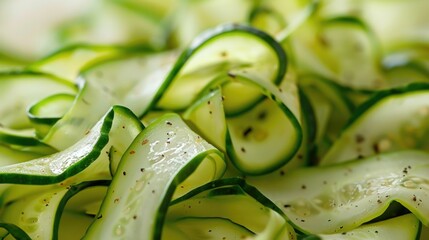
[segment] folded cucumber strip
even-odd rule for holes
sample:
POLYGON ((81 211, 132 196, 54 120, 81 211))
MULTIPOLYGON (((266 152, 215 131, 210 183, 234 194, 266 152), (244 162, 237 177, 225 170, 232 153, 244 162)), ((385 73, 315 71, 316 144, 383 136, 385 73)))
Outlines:
POLYGON ((391 240, 403 240, 407 239, 411 240, 415 240, 419 239, 421 224, 418 219, 412 214, 407 214, 402 216, 401 216, 378 222, 369 224, 365 224, 359 227, 354 229, 347 232, 332 234, 321 234, 317 236, 322 240, 357 240, 361 239, 384 240, 388 239, 391 240))
POLYGON ((327 19, 320 22, 319 31, 319 42, 324 50, 324 54, 331 55, 334 62, 327 64, 335 66, 332 70, 334 75, 332 79, 341 85, 356 89, 374 90, 388 87, 389 86, 383 74, 381 67, 381 47, 376 37, 368 25, 363 21, 357 17, 345 16, 340 16, 327 19))
POLYGON ((295 233, 293 229, 289 224, 280 209, 255 188, 246 184, 243 179, 233 178, 228 178, 211 182, 198 188, 175 200, 171 203, 167 214, 163 239, 175 239, 182 235, 182 239, 226 239, 230 239, 224 234, 238 235, 243 238, 258 239, 296 239, 295 233), (184 225, 190 221, 193 222, 194 226, 184 225), (222 223, 219 225, 214 225, 213 221, 222 223))
POLYGON ((68 200, 84 189, 92 187, 96 187, 102 185, 107 186, 110 181, 96 181, 94 182, 86 182, 70 186, 58 186, 48 190, 27 195, 9 203, 6 208, 5 207, 0 215, 1 221, 9 224, 13 224, 19 227, 32 239, 58 239, 58 232, 61 216, 68 200))
POLYGON ((226 139, 226 150, 233 164, 242 172, 249 175, 259 175, 271 172, 281 167, 291 160, 298 150, 302 141, 302 129, 300 123, 300 119, 299 98, 290 90, 279 87, 270 82, 264 81, 245 71, 243 72, 234 72, 235 80, 240 81, 256 89, 262 94, 266 96, 266 99, 255 105, 250 110, 237 116, 227 118, 227 123, 228 129, 226 139))
POLYGON ((26 110, 31 104, 53 94, 61 93, 74 94, 77 90, 74 85, 64 80, 45 74, 30 72, 15 72, 11 73, 0 73, 0 99, 2 103, 0 107, 0 141, 8 145, 14 145, 31 146, 40 145, 40 141, 36 137, 31 123, 27 117, 26 110))
POLYGON ((320 141, 326 135, 332 140, 336 139, 337 136, 349 119, 354 108, 354 106, 344 93, 342 88, 330 80, 317 75, 309 74, 300 76, 298 81, 301 88, 307 95, 311 103, 316 114, 317 124, 317 141, 320 141))
POLYGON ((54 94, 47 97, 36 102, 32 105, 30 105, 27 111, 28 117, 33 124, 42 123, 40 124, 52 125, 65 114, 72 104, 75 98, 75 95, 62 93, 54 94))
POLYGON ((143 115, 150 107, 153 103, 153 99, 156 93, 163 83, 166 76, 175 58, 175 53, 169 52, 156 54, 143 50, 137 53, 106 60, 94 65, 84 71, 79 78, 78 84, 80 89, 77 95, 73 105, 65 115, 51 129, 43 140, 43 142, 60 150, 67 148, 85 136, 86 131, 95 125, 96 122, 114 105, 123 105, 130 109, 139 116, 143 115))
POLYGON ((87 45, 82 44, 67 47, 53 53, 34 63, 26 68, 30 70, 48 73, 70 81, 74 82, 80 71, 82 69, 94 62, 97 61, 112 57, 121 53, 121 49, 119 48, 109 46, 87 45))
POLYGON ((75 98, 75 95, 61 93, 57 94, 51 95, 35 103, 28 108, 27 113, 28 117, 32 124, 35 129, 36 135, 39 139, 43 139, 43 138, 49 131, 53 124, 54 124, 69 110, 73 103, 75 98))
POLYGON ((225 164, 222 153, 189 129, 177 114, 166 114, 153 122, 136 138, 122 158, 101 208, 95 220, 88 230, 84 239, 160 239, 164 220, 168 205, 173 196, 178 197, 200 185, 221 177, 225 169, 225 164))
POLYGON ((217 88, 209 90, 208 94, 203 94, 203 96, 196 101, 184 112, 183 117, 198 134, 199 134, 210 143, 212 144, 224 152, 226 150, 225 141, 227 129, 224 109, 223 106, 223 98, 221 88, 217 86, 217 88))
POLYGON ((421 83, 416 83, 405 87, 379 92, 357 109, 349 122, 338 138, 321 161, 320 164, 324 165, 341 162, 356 158, 369 156, 374 154, 399 150, 412 149, 429 150, 429 144, 427 136, 429 129, 428 121, 429 119, 429 84, 421 83))
POLYGON ((382 154, 363 159, 328 166, 297 169, 284 175, 282 181, 272 182, 259 185, 254 183, 257 188, 280 207, 297 228, 306 233, 321 234, 335 233, 348 231, 382 214, 394 200, 398 202, 410 211, 425 225, 429 225, 429 204, 425 200, 429 195, 429 179, 427 173, 429 166, 429 154, 418 151, 405 151, 382 154))
POLYGON ((64 80, 45 74, 30 72, 15 72, 11 73, 0 73, 0 99, 2 103, 0 110, 0 122, 2 126, 14 129, 21 129, 31 127, 30 123, 26 115, 26 109, 34 102, 56 93, 67 93, 74 94, 77 90, 74 85, 64 80))
POLYGON ((301 116, 302 120, 302 124, 303 136, 302 140, 301 145, 294 157, 285 165, 282 166, 274 171, 270 173, 258 176, 252 176, 246 175, 246 182, 251 185, 256 186, 261 186, 268 185, 273 182, 283 181, 284 175, 295 169, 307 166, 314 163, 315 154, 314 150, 315 146, 316 129, 314 115, 313 110, 305 94, 300 91, 300 100, 302 108, 301 116))
POLYGON ((45 157, 40 158, 21 163, 0 167, 0 182, 5 183, 28 184, 46 184, 57 183, 77 174, 89 174, 88 177, 100 177, 96 174, 106 175, 110 176, 108 152, 113 145, 117 151, 124 151, 132 141, 142 130, 143 126, 139 120, 129 109, 119 106, 113 106, 105 115, 92 129, 88 129, 85 137, 72 146, 64 150, 45 157), (85 168, 94 168, 90 173, 86 173, 85 168))
POLYGON ((274 171, 291 160, 301 146, 302 138, 302 130, 299 122, 301 118, 299 98, 295 91, 296 85, 283 81, 280 86, 267 82, 244 70, 230 73, 234 79, 220 78, 206 86, 200 99, 184 113, 184 117, 190 121, 200 132, 221 149, 225 149, 235 167, 243 173, 250 175, 259 175, 274 171), (223 96, 223 88, 219 91, 219 85, 223 86, 229 83, 230 80, 247 86, 247 88, 252 89, 267 97, 251 106, 246 111, 234 116, 224 116, 222 104, 235 100, 223 96), (225 120, 227 131, 225 134, 225 120), (220 97, 215 98, 216 94, 220 97))
MULTIPOLYGON (((236 69, 242 69, 253 73, 265 81, 272 82, 278 84, 282 81, 286 71, 287 61, 286 55, 282 47, 271 37, 265 33, 254 28, 242 25, 232 24, 227 24, 210 29, 203 33, 192 42, 189 48, 185 50, 179 58, 166 80, 168 88, 159 90, 157 96, 158 101, 156 106, 161 108, 177 110, 182 110, 189 106, 195 99, 204 87, 219 76, 224 76, 230 71, 236 69)), ((236 83, 229 83, 224 89, 224 95, 229 98, 237 98, 229 104, 225 104, 225 110, 227 114, 233 114, 241 111, 250 105, 254 105, 262 96, 259 92, 236 83)))

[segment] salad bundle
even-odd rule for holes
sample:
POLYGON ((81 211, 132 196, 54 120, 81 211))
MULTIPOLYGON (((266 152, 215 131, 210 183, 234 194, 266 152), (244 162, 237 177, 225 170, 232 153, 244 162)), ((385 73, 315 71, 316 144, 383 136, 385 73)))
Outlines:
MULTIPOLYGON (((139 0, 87 1, 84 9, 69 15, 58 25, 46 26, 50 30, 23 41, 10 41, 14 35, 0 38, 0 239, 270 239, 426 239, 429 229, 429 19, 425 12, 429 5, 426 0, 401 1, 397 0, 319 0, 175 0, 161 1, 139 0), (27 42, 45 43, 35 47, 27 42)), ((3 1, 0 9, 13 9, 11 1, 3 1)))

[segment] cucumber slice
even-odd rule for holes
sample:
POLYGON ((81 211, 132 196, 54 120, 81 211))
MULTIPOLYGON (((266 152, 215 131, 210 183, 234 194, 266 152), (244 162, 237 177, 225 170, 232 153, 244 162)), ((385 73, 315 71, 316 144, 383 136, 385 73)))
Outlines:
POLYGON ((27 69, 37 71, 48 73, 70 81, 74 82, 80 71, 82 69, 94 62, 103 59, 110 58, 120 53, 121 52, 119 48, 104 46, 78 45, 74 45, 76 46, 67 47, 60 50, 30 65, 27 69))
POLYGON ((412 240, 417 240, 419 237, 419 232, 421 224, 417 218, 412 214, 407 214, 405 215, 378 222, 377 223, 365 224, 357 228, 350 231, 341 233, 333 234, 321 234, 317 236, 324 240, 357 240, 364 239, 383 240, 387 239, 396 240, 403 240, 407 239, 412 240))
POLYGON ((245 113, 235 117, 228 118, 227 123, 228 129, 226 141, 226 146, 227 152, 232 162, 241 172, 251 175, 259 175, 271 172, 282 166, 292 159, 300 147, 302 139, 302 129, 300 125, 299 99, 294 94, 283 88, 262 80, 246 72, 236 72, 236 81, 242 81, 252 87, 258 89, 268 98, 259 103, 245 113))
POLYGON ((35 129, 36 136, 40 139, 43 139, 49 131, 53 124, 54 124, 67 112, 74 102, 75 96, 70 94, 54 94, 43 99, 30 106, 27 111, 28 118, 29 118, 35 129))
POLYGON ((143 115, 153 104, 153 99, 156 93, 164 81, 164 77, 170 68, 170 64, 174 59, 175 53, 170 53, 151 54, 146 51, 139 52, 141 54, 122 56, 116 59, 102 62, 92 66, 83 73, 80 79, 79 84, 80 90, 73 105, 70 109, 51 129, 42 142, 61 150, 70 146, 83 137, 88 130, 114 105, 123 105, 129 108, 138 115, 143 115))
POLYGON ((72 94, 76 93, 76 87, 64 80, 45 74, 26 72, 15 72, 13 73, 0 73, 0 93, 2 104, 0 108, 0 122, 1 126, 13 129, 19 129, 30 128, 31 125, 26 115, 26 109, 34 102, 42 99, 53 94, 62 93, 67 93, 72 94))
POLYGON ((223 106, 223 98, 221 90, 218 86, 218 88, 212 90, 206 95, 197 100, 193 105, 189 107, 183 115, 183 118, 189 122, 189 123, 202 137, 222 151, 226 151, 225 141, 227 132, 227 128, 224 109, 223 106))
MULTIPOLYGON (((227 24, 207 31, 196 38, 189 48, 185 50, 168 76, 166 82, 170 83, 167 89, 159 89, 157 107, 165 109, 181 110, 189 106, 197 97, 207 84, 217 79, 221 76, 227 78, 228 75, 233 78, 232 74, 227 74, 232 71, 239 70, 250 72, 267 82, 271 82, 278 84, 282 81, 286 70, 286 54, 280 45, 271 37, 265 33, 254 28, 242 25, 232 24, 227 24), (252 48, 252 52, 247 50, 252 48)), ((244 85, 232 82, 223 87, 223 93, 226 98, 235 99, 224 105, 225 111, 229 116, 240 112, 248 108, 260 100, 262 96, 259 92, 244 85)))
POLYGON ((0 140, 3 144, 20 148, 27 147, 33 147, 38 148, 38 152, 46 154, 52 153, 54 151, 43 144, 36 138, 35 131, 26 113, 27 108, 33 103, 53 94, 63 93, 68 94, 73 94, 77 91, 74 85, 66 81, 46 74, 28 72, 16 72, 12 73, 0 73, 0 99, 3 103, 0 107, 0 140))
POLYGON ((60 219, 67 201, 72 197, 77 194, 83 189, 107 183, 102 181, 103 182, 88 182, 73 186, 58 186, 45 191, 27 195, 16 200, 8 203, 8 207, 4 209, 0 216, 1 221, 11 224, 15 224, 21 228, 32 239, 58 239, 58 230, 60 219))
POLYGON ((429 225, 429 205, 424 201, 429 195, 428 189, 429 180, 426 173, 427 172, 429 155, 425 152, 413 151, 405 151, 377 155, 372 157, 329 166, 298 169, 283 176, 283 180, 258 185, 254 183, 257 188, 280 207, 297 228, 306 233, 325 234, 350 231, 363 223, 367 222, 382 214, 394 200, 400 203, 410 211, 425 225, 429 225), (282 189, 281 193, 278 189, 282 189))
POLYGON ((162 227, 169 202, 174 197, 178 197, 198 186, 222 176, 225 166, 222 154, 216 149, 189 129, 177 114, 167 114, 155 121, 139 134, 123 156, 103 204, 95 220, 89 229, 84 239, 133 239, 137 238, 150 239, 160 239, 162 227))
POLYGON ((429 85, 421 83, 419 84, 413 84, 403 88, 388 90, 377 94, 356 110, 350 121, 335 143, 321 161, 320 164, 324 165, 346 161, 351 159, 373 155, 378 153, 409 149, 418 149, 425 150, 429 149, 429 143, 427 139, 429 112, 429 106, 428 102, 429 92, 429 85))
MULTIPOLYGON (((108 155, 104 153, 113 146, 117 149, 123 152, 135 137, 143 128, 142 124, 134 114, 124 107, 115 106, 97 123, 95 127, 89 130, 84 138, 71 147, 57 153, 44 157, 21 163, 0 167, 0 182, 5 183, 30 184, 36 185, 57 183, 66 179, 79 173, 74 180, 79 179, 82 181, 85 177, 94 178, 99 178, 101 174, 105 178, 110 178, 110 173, 108 165, 108 155), (90 171, 83 171, 89 167, 90 171)), ((70 178, 68 181, 73 182, 70 178)))
POLYGON ((296 239, 295 232, 289 225, 282 213, 270 200, 266 198, 255 188, 246 184, 242 179, 233 179, 223 179, 206 184, 173 201, 169 207, 166 220, 167 232, 163 237, 166 239, 175 239, 175 234, 167 230, 172 229, 191 239, 196 234, 204 238, 211 238, 222 239, 228 232, 234 236, 241 234, 245 234, 241 238, 264 239, 296 239), (226 228, 225 232, 219 232, 218 226, 209 225, 215 220, 222 223, 221 227, 226 228), (198 221, 194 221, 195 227, 183 226, 183 223, 193 219, 198 219, 198 221), (207 231, 203 231, 208 227, 207 231))
POLYGON ((316 112, 318 117, 318 134, 317 139, 319 142, 324 135, 328 135, 330 139, 336 139, 340 131, 347 122, 351 115, 351 114, 354 109, 353 105, 343 92, 343 89, 336 85, 332 81, 316 75, 304 75, 300 77, 299 82, 300 86, 309 99, 313 106, 313 108, 316 112))

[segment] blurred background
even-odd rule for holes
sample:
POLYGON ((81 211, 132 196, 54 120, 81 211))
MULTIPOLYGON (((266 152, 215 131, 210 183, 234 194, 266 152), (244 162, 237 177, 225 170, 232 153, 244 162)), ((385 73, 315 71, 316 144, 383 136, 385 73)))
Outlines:
MULTIPOLYGON (((0 0, 0 55, 3 59, 7 58, 25 62, 36 60, 65 46, 84 43, 125 45, 136 44, 147 44, 158 49, 181 47, 185 46, 196 35, 205 29, 226 22, 248 23, 255 8, 264 9, 275 13, 280 19, 275 20, 277 25, 286 24, 311 1, 305 0, 152 0, 79 0, 67 1, 45 0, 0 0)), ((429 42, 429 13, 429 0, 321 0, 317 15, 325 17, 344 15, 358 16, 366 22, 376 34, 383 46, 407 42, 429 42)))

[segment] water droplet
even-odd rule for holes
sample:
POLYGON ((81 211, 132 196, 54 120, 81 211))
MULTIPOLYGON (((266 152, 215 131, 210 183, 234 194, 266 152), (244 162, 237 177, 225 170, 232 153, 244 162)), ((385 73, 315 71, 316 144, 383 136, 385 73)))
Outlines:
POLYGON ((137 180, 135 186, 134 185, 134 190, 138 192, 141 191, 144 185, 144 182, 142 181, 137 180))
POLYGON ((117 225, 114 232, 116 236, 120 236, 123 235, 124 231, 123 226, 119 224, 120 225, 117 225))
POLYGON ((410 177, 403 178, 400 185, 406 188, 416 188, 420 186, 428 185, 429 183, 429 181, 425 179, 418 177, 414 177, 410 176, 410 177))

